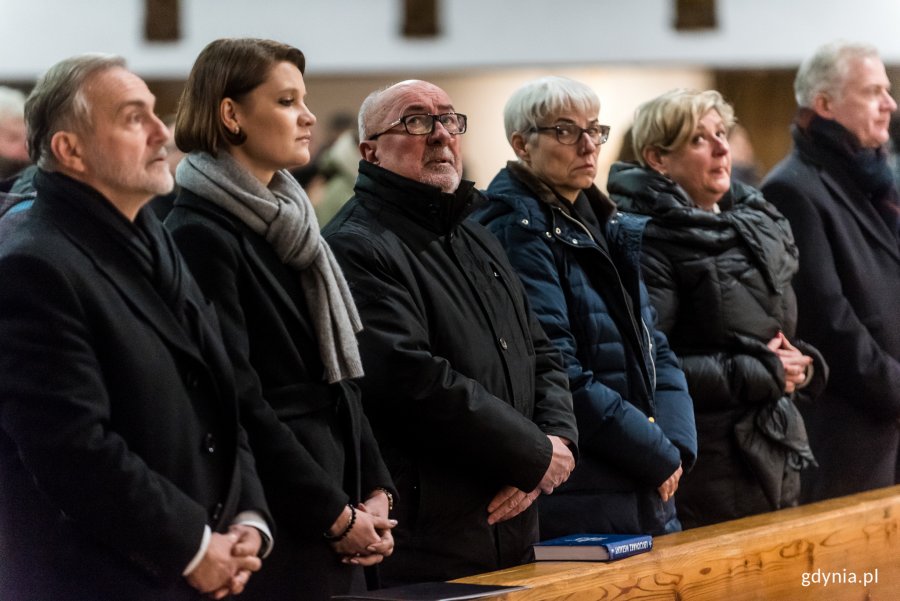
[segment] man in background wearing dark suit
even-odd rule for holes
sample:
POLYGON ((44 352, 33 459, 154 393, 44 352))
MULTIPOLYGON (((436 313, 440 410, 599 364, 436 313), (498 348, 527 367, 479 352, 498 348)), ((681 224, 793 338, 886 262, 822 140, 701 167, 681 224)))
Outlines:
POLYGON ((261 488, 238 421, 236 393, 215 318, 157 219, 142 208, 153 195, 167 192, 174 185, 162 150, 169 134, 154 113, 154 98, 145 84, 116 57, 87 55, 58 62, 39 82, 26 103, 30 155, 39 167, 34 182, 39 198, 0 243, 0 470, 0 598, 21 601, 198 600, 203 592, 217 599, 242 590, 251 572, 260 568, 259 552, 271 538, 261 488))
POLYGON ((761 186, 765 196, 789 219, 800 254, 800 269, 793 282, 798 301, 798 336, 819 348, 831 367, 831 376, 825 393, 805 411, 811 446, 821 467, 803 482, 805 500, 817 500, 895 484, 898 480, 898 444, 900 440, 900 313, 900 202, 885 148, 890 117, 898 106, 890 94, 890 82, 876 49, 865 45, 842 42, 825 45, 801 65, 795 80, 795 93, 799 108, 792 131, 795 145, 791 154, 773 170, 761 186))

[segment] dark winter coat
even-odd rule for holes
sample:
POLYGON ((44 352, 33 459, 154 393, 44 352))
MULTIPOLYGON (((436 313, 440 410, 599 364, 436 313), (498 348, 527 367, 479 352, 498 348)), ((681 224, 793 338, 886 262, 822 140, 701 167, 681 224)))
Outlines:
POLYGON ((817 500, 899 483, 898 452, 900 441, 900 332, 898 325, 900 294, 900 252, 897 237, 889 230, 863 191, 856 186, 843 162, 820 157, 819 143, 814 138, 797 147, 765 178, 762 190, 790 221, 800 253, 800 269, 793 282, 801 309, 797 333, 819 347, 832 367, 831 377, 824 395, 807 413, 811 439, 820 467, 813 477, 809 500, 817 500))
POLYGON ((498 237, 516 271, 547 334, 562 353, 571 388, 580 437, 581 460, 570 479, 550 496, 541 498, 540 510, 542 539, 580 532, 660 533, 677 528, 673 502, 663 503, 656 489, 680 466, 689 471, 697 454, 692 407, 684 377, 665 338, 654 326, 648 297, 639 274, 640 239, 645 220, 617 213, 612 203, 595 188, 589 188, 574 210, 522 166, 512 163, 495 177, 487 191, 490 201, 472 215, 498 237), (592 234, 578 210, 593 212, 600 227, 592 234))
POLYGON ((467 181, 452 195, 393 173, 362 161, 354 196, 323 231, 344 270, 365 324, 360 340, 366 375, 361 382, 364 406, 403 501, 398 504, 395 554, 380 567, 386 584, 449 579, 516 565, 532 557, 530 546, 538 537, 535 506, 510 520, 491 526, 486 523, 488 502, 505 486, 534 491, 549 466, 552 446, 546 435, 555 435, 578 441, 570 396, 558 354, 541 329, 501 246, 482 226, 462 219, 478 195, 467 181))
POLYGON ((376 487, 394 487, 361 406, 356 385, 345 382, 330 385, 323 380, 324 369, 298 272, 282 263, 269 243, 230 214, 188 190, 182 189, 166 223, 200 286, 219 313, 226 345, 232 357, 241 396, 242 422, 246 428, 270 506, 280 530, 272 555, 264 562, 265 569, 253 576, 241 599, 329 599, 332 594, 345 593, 362 580, 361 568, 343 564, 323 536, 347 504, 364 501, 376 487))
POLYGON ((143 208, 144 230, 128 222, 95 190, 60 174, 37 173, 38 199, 0 246, 0 477, 0 598, 19 601, 172 601, 202 598, 181 575, 200 549, 205 526, 222 533, 240 510, 267 511, 253 461, 239 427, 237 397, 230 364, 219 334, 217 320, 177 253, 160 250, 160 244, 175 248, 158 221, 143 208), (160 277, 160 261, 153 262, 154 274, 146 273, 132 248, 143 235, 151 239, 143 249, 172 257, 170 277, 160 277))
POLYGON ((720 213, 698 209, 677 184, 651 169, 628 163, 615 163, 608 181, 609 193, 620 209, 652 217, 644 233, 642 261, 644 276, 659 317, 659 323, 682 362, 694 403, 699 441, 699 458, 694 471, 683 479, 676 496, 680 514, 686 527, 713 523, 797 504, 799 497, 799 465, 811 460, 802 419, 790 399, 783 399, 785 381, 782 363, 765 344, 781 331, 805 353, 819 358, 813 369, 815 380, 804 391, 814 394, 824 386, 826 367, 814 349, 795 340, 796 301, 789 282, 797 268, 797 252, 787 220, 754 189, 735 181, 718 204, 720 213), (780 422, 772 413, 784 419, 785 431, 763 434, 763 440, 786 435, 798 450, 771 443, 783 451, 761 459, 755 451, 761 430, 780 422))

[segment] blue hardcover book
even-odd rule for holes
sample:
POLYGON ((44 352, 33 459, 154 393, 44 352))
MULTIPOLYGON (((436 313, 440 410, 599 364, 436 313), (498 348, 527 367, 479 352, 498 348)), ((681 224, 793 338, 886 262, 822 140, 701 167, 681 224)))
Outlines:
POLYGON ((533 545, 536 561, 612 561, 633 555, 650 551, 652 547, 652 536, 639 534, 575 534, 540 542, 533 545))

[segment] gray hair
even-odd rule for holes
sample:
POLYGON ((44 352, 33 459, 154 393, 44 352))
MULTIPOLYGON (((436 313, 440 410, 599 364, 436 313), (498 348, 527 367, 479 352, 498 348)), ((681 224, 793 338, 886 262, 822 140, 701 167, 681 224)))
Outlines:
POLYGON ((363 101, 360 107, 358 117, 358 128, 359 140, 363 141, 367 140, 370 134, 368 130, 368 126, 371 121, 376 108, 378 108, 380 96, 388 89, 397 84, 393 84, 378 89, 370 93, 363 101))
POLYGON ((852 62, 858 59, 870 57, 879 57, 876 47, 866 44, 838 40, 822 46, 799 67, 794 83, 795 98, 799 107, 811 108, 817 95, 825 93, 838 100, 852 62))
POLYGON ((504 106, 504 123, 507 140, 511 141, 514 133, 525 134, 530 128, 542 125, 545 120, 569 109, 599 116, 600 101, 594 90, 585 84, 569 78, 556 76, 547 76, 527 83, 515 91, 504 106))
POLYGON ((675 151, 688 142, 699 122, 711 110, 716 110, 729 131, 735 123, 733 108, 718 91, 712 90, 700 91, 678 88, 665 93, 642 104, 636 109, 632 129, 632 138, 634 151, 639 162, 646 167, 647 165, 643 155, 646 148, 657 148, 664 153, 675 151))
POLYGON ((24 116, 25 95, 20 91, 16 89, 4 86, 0 86, 0 120, 4 120, 10 118, 15 118, 22 119, 24 116))
POLYGON ((83 54, 63 60, 51 67, 39 80, 25 102, 25 116, 30 159, 41 168, 53 170, 56 165, 51 146, 52 137, 59 131, 66 129, 85 131, 92 127, 90 109, 85 90, 86 83, 96 73, 118 67, 125 67, 125 60, 118 56, 103 54, 83 54))

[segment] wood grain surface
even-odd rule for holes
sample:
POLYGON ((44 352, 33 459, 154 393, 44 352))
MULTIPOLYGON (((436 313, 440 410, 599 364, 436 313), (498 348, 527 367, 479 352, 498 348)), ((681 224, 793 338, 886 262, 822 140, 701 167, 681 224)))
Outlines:
POLYGON ((612 563, 542 562, 461 579, 465 582, 528 585, 529 589, 506 594, 497 600, 518 601, 676 600, 681 601, 807 600, 900 601, 900 485, 795 508, 783 510, 655 538, 653 551, 612 563))

